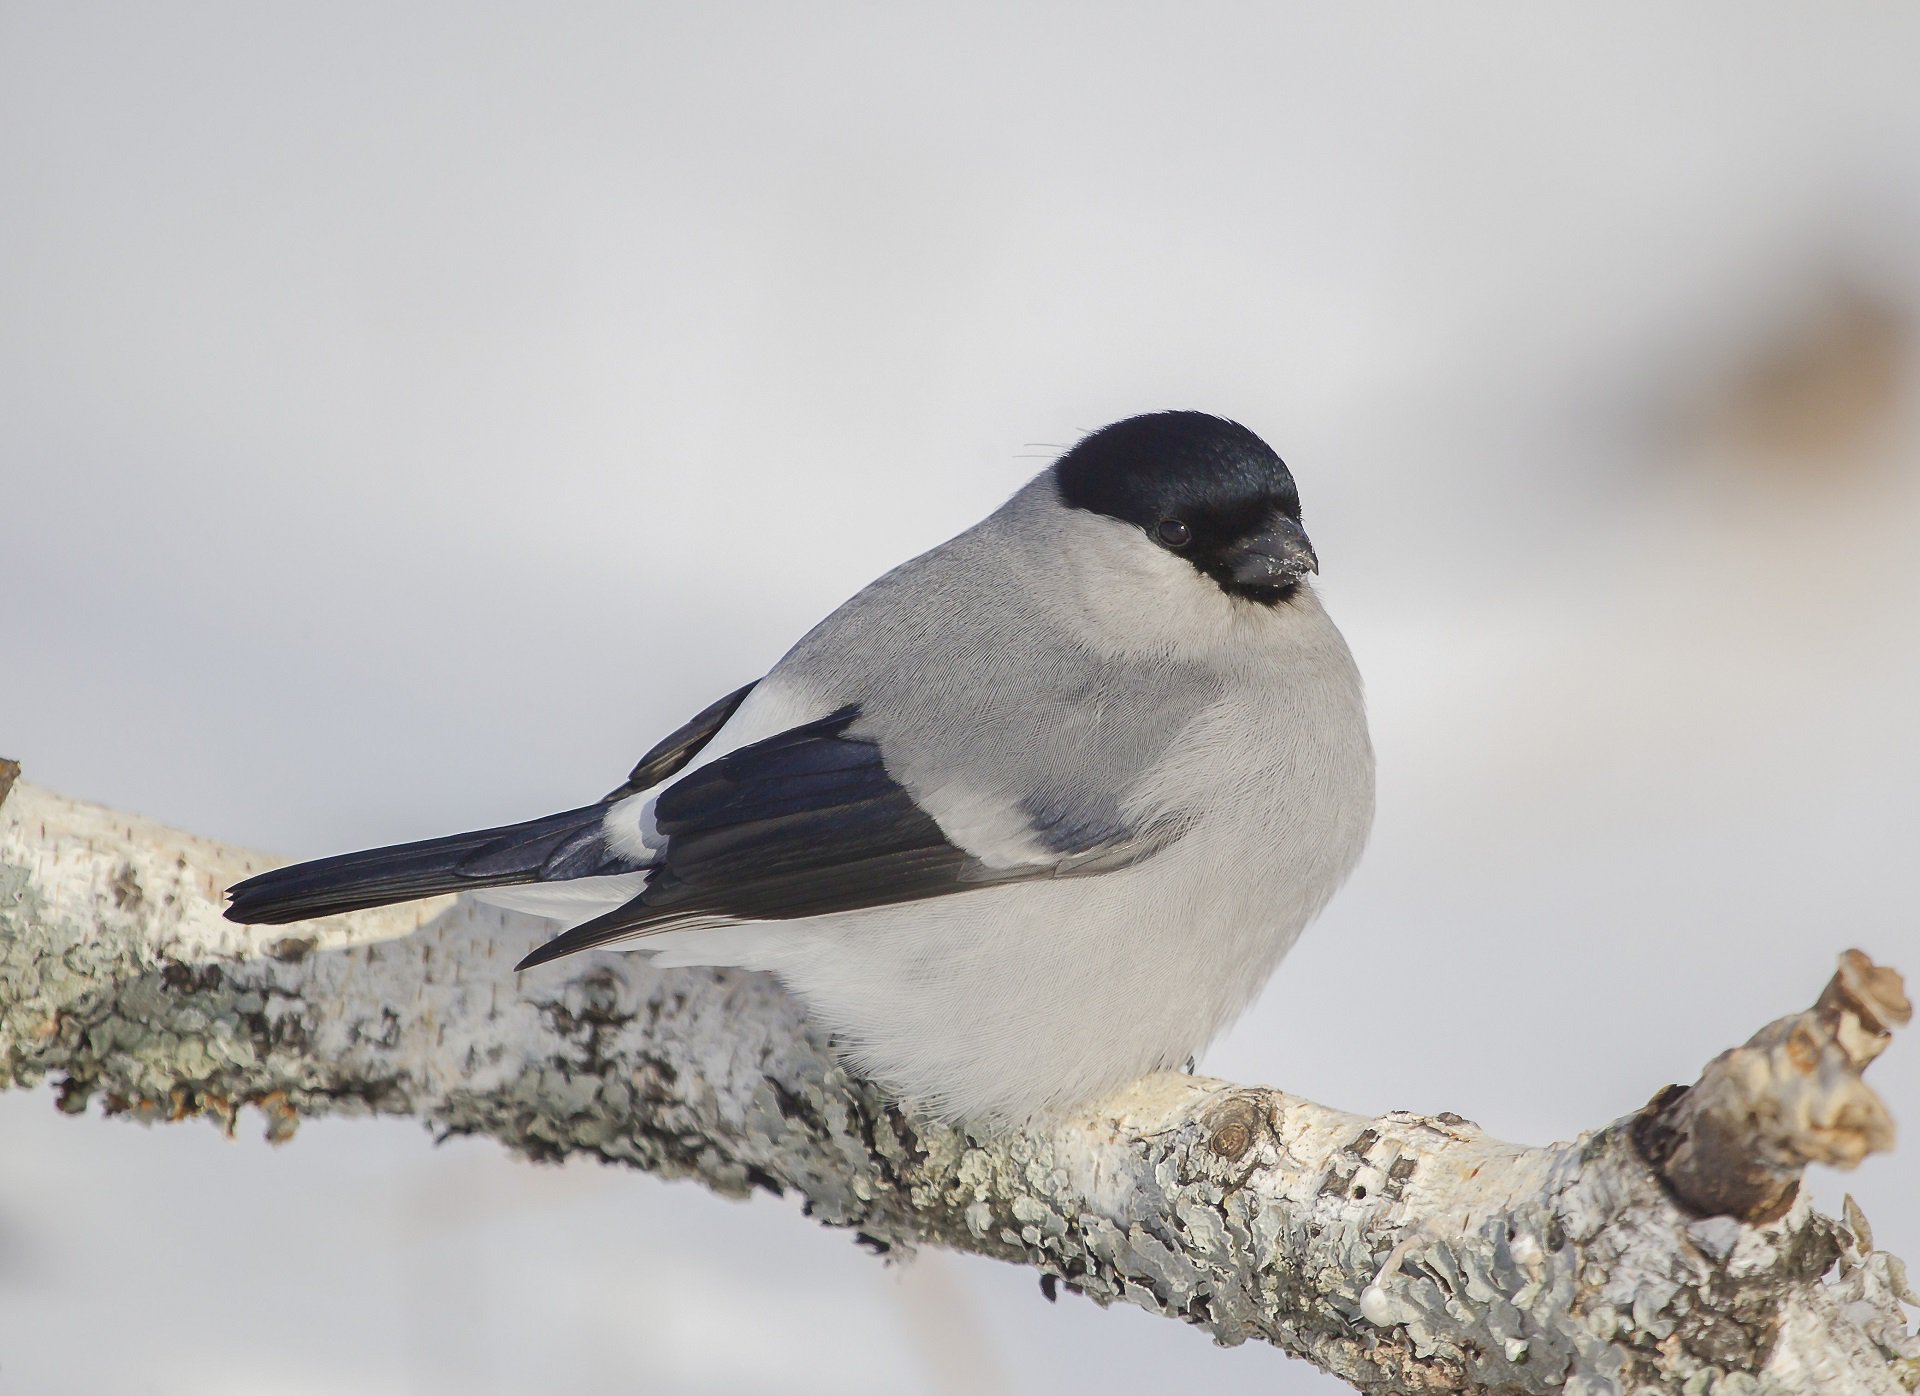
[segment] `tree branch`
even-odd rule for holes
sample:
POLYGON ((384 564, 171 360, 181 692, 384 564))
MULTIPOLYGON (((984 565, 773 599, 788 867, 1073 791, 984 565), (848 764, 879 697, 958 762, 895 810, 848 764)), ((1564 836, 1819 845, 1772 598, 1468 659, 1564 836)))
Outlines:
POLYGON ((1920 1388, 1920 1348, 1899 1301, 1916 1302, 1897 1259, 1876 1250, 1857 1210, 1843 1224, 1814 1213, 1797 1184, 1807 1161, 1850 1164, 1891 1144, 1891 1122, 1859 1075, 1909 1013, 1897 976, 1852 951, 1817 1003, 1711 1063, 1692 1089, 1662 1091, 1641 1115, 1545 1149, 1502 1144, 1455 1115, 1355 1117, 1276 1091, 1172 1074, 1149 1078, 1085 1115, 1038 1133, 984 1139, 904 1114, 844 1070, 770 978, 736 972, 654 970, 639 956, 602 955, 516 978, 510 966, 549 930, 545 923, 450 899, 285 928, 241 928, 219 918, 219 889, 268 860, 20 784, 0 774, 0 1086, 59 1077, 61 1108, 78 1112, 97 1094, 108 1111, 150 1121, 210 1114, 230 1128, 248 1105, 284 1140, 307 1114, 410 1114, 447 1133, 485 1133, 536 1159, 586 1153, 730 1192, 798 1190, 821 1221, 857 1229, 876 1249, 939 1244, 1030 1265, 1103 1303, 1122 1298, 1205 1327, 1224 1343, 1265 1339, 1369 1391, 1895 1393, 1920 1388))

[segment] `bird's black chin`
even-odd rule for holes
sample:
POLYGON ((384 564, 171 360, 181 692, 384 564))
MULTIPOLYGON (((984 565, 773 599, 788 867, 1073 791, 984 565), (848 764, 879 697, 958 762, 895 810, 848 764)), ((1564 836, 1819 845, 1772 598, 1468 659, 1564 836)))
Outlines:
POLYGON ((1221 582, 1222 588, 1230 595, 1262 606, 1273 607, 1293 601, 1300 592, 1302 583, 1298 582, 1283 584, 1237 584, 1229 582, 1221 582))

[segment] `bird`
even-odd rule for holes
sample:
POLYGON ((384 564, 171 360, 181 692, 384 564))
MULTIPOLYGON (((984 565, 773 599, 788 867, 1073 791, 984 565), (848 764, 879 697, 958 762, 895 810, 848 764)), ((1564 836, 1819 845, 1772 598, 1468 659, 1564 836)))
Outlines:
POLYGON ((1250 428, 1201 411, 1131 416, 1086 435, 978 524, 879 577, 806 633, 768 673, 715 701, 646 752, 622 783, 596 802, 522 823, 323 859, 261 873, 229 888, 231 920, 273 925, 458 891, 571 924, 519 962, 524 972, 588 949, 643 951, 657 967, 734 966, 776 975, 853 1070, 901 1104, 950 1121, 1019 1127, 1085 1107, 1151 1072, 1180 1069, 1247 1007, 1360 858, 1374 815, 1374 762, 1358 669, 1312 584, 1320 569, 1289 466, 1250 428))

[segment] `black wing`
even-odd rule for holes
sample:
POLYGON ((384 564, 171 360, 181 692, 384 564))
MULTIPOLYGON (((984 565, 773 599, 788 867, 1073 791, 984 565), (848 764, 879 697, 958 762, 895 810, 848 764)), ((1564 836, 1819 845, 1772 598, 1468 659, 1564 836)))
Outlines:
POLYGON ((1058 862, 1006 869, 992 868, 948 841, 938 824, 887 774, 878 743, 850 732, 860 710, 852 705, 822 719, 738 750, 693 772, 660 794, 653 815, 666 844, 645 891, 622 907, 564 933, 523 959, 521 969, 640 934, 708 920, 777 920, 841 912, 953 894, 1004 881, 1105 870, 1141 859, 1177 838, 1182 829, 1167 826, 1143 833, 1113 829, 1060 854, 1058 862))
POLYGON ((709 705, 646 752, 630 773, 625 783, 607 795, 604 800, 611 802, 648 789, 682 769, 715 735, 757 685, 756 679, 709 705))
POLYGON ((654 807, 654 822, 666 845, 645 892, 618 909, 570 930, 527 956, 522 968, 649 930, 713 918, 752 920, 808 916, 940 895, 991 880, 991 871, 946 839, 939 827, 886 772, 876 743, 848 734, 859 710, 853 706, 729 754, 697 770, 661 793, 654 807))

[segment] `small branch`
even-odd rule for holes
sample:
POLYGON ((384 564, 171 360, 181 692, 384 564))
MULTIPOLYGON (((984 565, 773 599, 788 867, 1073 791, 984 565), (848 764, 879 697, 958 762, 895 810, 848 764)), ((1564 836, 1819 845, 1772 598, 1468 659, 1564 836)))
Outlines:
POLYGON ((638 956, 607 955, 516 977, 510 966, 548 931, 544 923, 449 899, 284 928, 239 928, 218 917, 219 889, 266 860, 19 784, 0 808, 0 1085, 57 1078, 63 1109, 102 1099, 108 1111, 150 1121, 209 1114, 228 1128, 252 1105, 281 1140, 308 1114, 409 1114, 441 1132, 484 1133, 535 1159, 582 1153, 729 1191, 798 1191, 821 1221, 855 1229, 877 1250, 939 1244, 1024 1264, 1102 1303, 1123 1299, 1206 1328, 1221 1342, 1270 1341, 1369 1391, 1897 1393, 1920 1386, 1920 1347, 1901 1308, 1905 1274, 1853 1214, 1845 1225, 1814 1213, 1796 1187, 1806 1161, 1849 1164, 1892 1141, 1884 1108, 1859 1076, 1908 1013, 1897 977, 1852 951, 1818 1002, 1711 1063, 1691 1090, 1663 1092, 1641 1115, 1546 1149, 1500 1143, 1456 1115, 1355 1117, 1276 1091, 1172 1074, 1149 1078, 1079 1117, 1031 1134, 983 1138, 904 1114, 846 1071, 769 978, 728 971, 657 971, 638 956))
POLYGON ((1745 1044, 1713 1059, 1694 1088, 1666 1088, 1636 1120, 1635 1137, 1648 1159, 1679 1201, 1700 1215, 1727 1215, 1749 1223, 1766 1223, 1784 1216, 1795 1198, 1804 1168, 1813 1163, 1852 1169, 1869 1154, 1892 1149, 1895 1125, 1882 1103, 1860 1074, 1891 1043, 1891 1027, 1907 1025, 1912 1011, 1899 976, 1851 949, 1811 1010, 1770 1023, 1745 1044))

